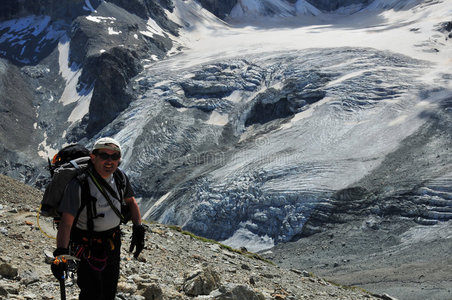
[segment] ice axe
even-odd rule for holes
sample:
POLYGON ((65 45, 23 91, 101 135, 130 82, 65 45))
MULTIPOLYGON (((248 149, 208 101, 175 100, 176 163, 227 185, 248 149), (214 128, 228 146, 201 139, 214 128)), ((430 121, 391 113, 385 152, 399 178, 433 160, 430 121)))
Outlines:
POLYGON ((79 261, 79 259, 75 257, 68 255, 61 255, 56 257, 51 266, 52 274, 56 277, 59 282, 60 288, 60 292, 61 300, 66 300, 65 277, 66 279, 68 268, 68 260, 79 261))

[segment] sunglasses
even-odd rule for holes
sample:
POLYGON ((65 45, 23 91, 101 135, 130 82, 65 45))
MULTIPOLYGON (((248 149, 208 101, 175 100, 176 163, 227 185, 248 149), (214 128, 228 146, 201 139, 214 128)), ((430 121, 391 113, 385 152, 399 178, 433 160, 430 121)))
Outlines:
POLYGON ((95 155, 97 156, 101 159, 104 160, 108 160, 110 158, 114 161, 118 160, 122 157, 121 156, 119 153, 110 154, 112 155, 103 152, 99 152, 95 155))

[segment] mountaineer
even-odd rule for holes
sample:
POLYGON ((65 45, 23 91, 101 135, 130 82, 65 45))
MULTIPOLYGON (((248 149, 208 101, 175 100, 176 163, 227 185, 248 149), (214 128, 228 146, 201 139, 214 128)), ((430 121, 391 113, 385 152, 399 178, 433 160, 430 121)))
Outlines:
MULTIPOLYGON (((129 215, 133 223, 133 231, 130 249, 131 253, 135 247, 134 257, 137 258, 144 247, 144 237, 145 229, 141 223, 141 214, 137 203, 134 197, 134 192, 126 175, 118 168, 122 154, 120 144, 112 138, 101 138, 95 142, 92 150, 89 154, 88 165, 81 175, 71 180, 65 190, 58 210, 61 214, 57 236, 57 248, 53 253, 55 257, 64 257, 64 255, 75 257, 79 260, 77 272, 77 283, 80 289, 79 299, 114 300, 115 298, 120 271, 120 260, 121 236, 120 223, 126 223, 129 215)), ((55 265, 52 265, 52 271, 59 281, 55 269, 55 265)))

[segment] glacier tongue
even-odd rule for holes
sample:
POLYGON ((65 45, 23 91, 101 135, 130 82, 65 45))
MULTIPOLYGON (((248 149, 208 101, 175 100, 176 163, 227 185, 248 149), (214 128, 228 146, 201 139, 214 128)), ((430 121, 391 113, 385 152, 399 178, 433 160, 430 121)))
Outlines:
MULTIPOLYGON (((322 14, 317 17, 289 18, 285 26, 279 18, 253 19, 252 26, 237 24, 231 27, 207 16, 204 10, 197 10, 195 2, 177 2, 174 17, 190 14, 184 34, 178 41, 189 48, 183 53, 155 63, 136 78, 132 88, 138 98, 112 123, 101 134, 115 135, 125 145, 124 168, 128 169, 142 199, 141 208, 147 218, 181 225, 197 234, 234 244, 249 243, 253 249, 287 241, 319 231, 322 222, 341 219, 332 215, 343 207, 377 213, 380 209, 371 203, 376 194, 392 195, 412 188, 418 181, 407 184, 406 177, 419 174, 408 158, 398 158, 405 175, 383 164, 392 153, 399 155, 405 141, 442 111, 441 104, 449 96, 450 72, 434 63, 444 62, 446 55, 435 55, 430 49, 437 46, 447 54, 451 48, 436 41, 437 34, 430 19, 420 17, 429 14, 441 21, 440 9, 424 6, 399 12, 387 11, 380 14, 367 10, 352 16, 322 14), (276 24, 273 30, 263 30, 276 24), (379 181, 374 187, 375 175, 379 181)), ((268 2, 241 1, 249 6, 268 2)))
POLYGON ((125 164, 134 180, 142 189, 145 215, 162 222, 182 224, 187 229, 211 238, 226 240, 236 233, 234 242, 250 235, 267 236, 275 242, 285 242, 303 233, 303 226, 313 210, 330 210, 332 194, 359 180, 380 164, 385 155, 397 148, 400 141, 414 132, 425 121, 417 116, 422 112, 435 107, 427 98, 418 95, 428 87, 416 79, 421 77, 428 64, 405 56, 369 49, 334 48, 263 54, 259 57, 251 55, 233 60, 215 60, 209 63, 176 70, 165 68, 165 61, 159 62, 157 68, 147 70, 147 74, 136 82, 135 89, 143 95, 116 122, 125 126, 116 135, 124 138, 126 145, 134 145, 126 151, 125 164), (228 118, 228 124, 211 122, 212 115, 228 118), (155 201, 170 192, 172 193, 153 205, 155 201))

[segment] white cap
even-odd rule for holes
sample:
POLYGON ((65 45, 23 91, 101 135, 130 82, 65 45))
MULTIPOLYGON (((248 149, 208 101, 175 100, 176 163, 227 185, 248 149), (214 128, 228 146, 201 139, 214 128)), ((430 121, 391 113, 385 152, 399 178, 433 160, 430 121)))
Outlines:
POLYGON ((93 150, 102 149, 107 149, 115 151, 118 151, 121 155, 121 148, 119 142, 112 138, 108 137, 104 137, 99 139, 94 143, 93 150))

